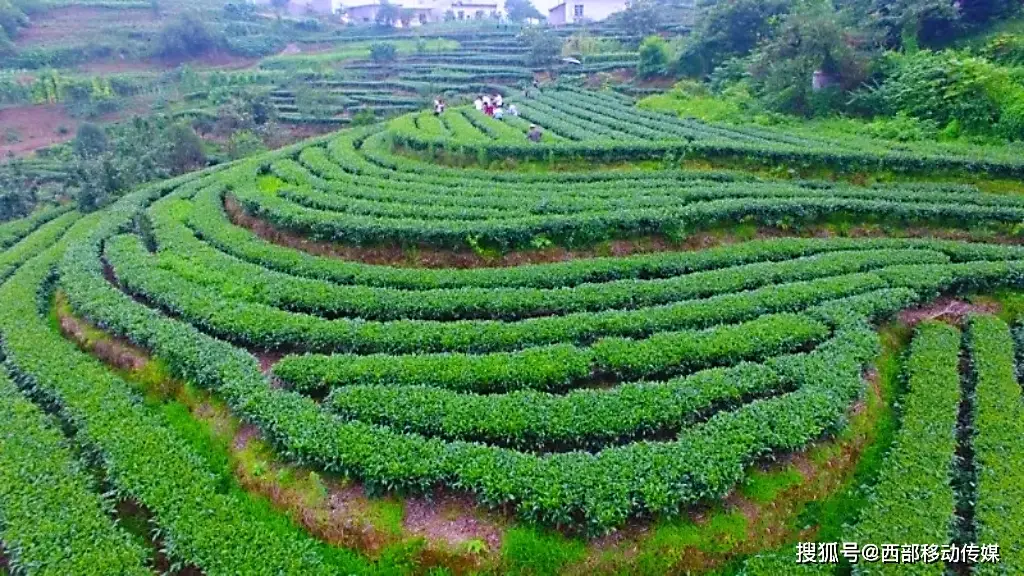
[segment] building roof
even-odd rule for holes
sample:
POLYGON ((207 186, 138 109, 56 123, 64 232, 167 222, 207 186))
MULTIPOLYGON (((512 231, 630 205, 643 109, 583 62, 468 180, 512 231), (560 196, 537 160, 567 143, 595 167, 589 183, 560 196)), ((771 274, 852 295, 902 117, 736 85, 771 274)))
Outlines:
POLYGON ((549 9, 549 14, 555 11, 556 10, 564 7, 566 3, 564 2, 563 2, 549 9))

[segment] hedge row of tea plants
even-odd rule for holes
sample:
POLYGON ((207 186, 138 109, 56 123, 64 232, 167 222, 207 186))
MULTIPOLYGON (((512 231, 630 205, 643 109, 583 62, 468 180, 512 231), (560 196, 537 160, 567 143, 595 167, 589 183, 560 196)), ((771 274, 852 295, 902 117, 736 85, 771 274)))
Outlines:
POLYGON ((1021 388, 1015 373, 1014 341, 1007 323, 993 316, 976 316, 970 319, 967 340, 972 374, 975 386, 972 445, 977 475, 976 496, 973 507, 978 544, 998 544, 1000 562, 975 565, 978 574, 1000 574, 1024 571, 1024 523, 1014 512, 1024 506, 1024 448, 1020 441, 1024 431, 1024 408, 1021 403, 1021 388))

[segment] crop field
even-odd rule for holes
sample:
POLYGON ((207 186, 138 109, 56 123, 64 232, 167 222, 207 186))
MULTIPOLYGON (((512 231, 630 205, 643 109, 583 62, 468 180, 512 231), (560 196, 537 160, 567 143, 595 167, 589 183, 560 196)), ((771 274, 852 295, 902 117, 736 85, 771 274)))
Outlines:
MULTIPOLYGON (((516 102, 522 116, 500 121, 459 106, 439 115, 416 112, 145 187, 92 215, 54 207, 0 227, 0 564, 28 574, 462 574, 849 573, 850 565, 795 565, 797 541, 999 545, 999 563, 976 561, 977 574, 1024 573, 1024 522, 1013 512, 1024 506, 1024 417, 1017 374, 1024 357, 1024 332, 1010 304, 1024 285, 1024 195, 987 193, 961 177, 1020 178, 1021 159, 974 146, 915 145, 893 150, 868 139, 837 142, 757 127, 730 127, 638 110, 614 93, 553 89, 516 102), (758 170, 770 163, 830 170, 834 180, 770 179, 758 170), (899 176, 855 185, 837 176, 854 173, 899 176), (537 144, 524 135, 532 122, 546 131, 537 144)), ((966 570, 967 563, 945 559, 915 566, 921 575, 966 570)), ((907 566, 860 563, 853 573, 910 573, 907 566)))

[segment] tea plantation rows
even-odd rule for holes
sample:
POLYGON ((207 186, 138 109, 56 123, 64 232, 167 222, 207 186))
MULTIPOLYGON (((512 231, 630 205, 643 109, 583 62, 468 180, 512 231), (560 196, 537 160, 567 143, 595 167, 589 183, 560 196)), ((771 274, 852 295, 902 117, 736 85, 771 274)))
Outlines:
MULTIPOLYGON (((165 561, 208 574, 330 574, 403 572, 361 552, 332 547, 251 503, 124 375, 68 338, 52 314, 55 293, 66 299, 76 317, 149 353, 176 378, 213 394, 285 459, 378 494, 429 494, 443 487, 509 517, 581 537, 598 536, 728 498, 752 468, 840 435, 868 392, 867 372, 880 352, 877 324, 942 295, 981 294, 1024 287, 1024 249, 1014 241, 1024 214, 1024 198, 954 183, 901 181, 870 186, 813 180, 772 180, 741 172, 686 169, 685 159, 754 163, 793 162, 852 171, 1021 174, 1020 160, 962 148, 886 150, 869 141, 831 142, 772 129, 719 126, 634 110, 616 95, 556 90, 517 101, 522 116, 499 121, 467 109, 405 115, 384 126, 346 130, 282 150, 140 189, 97 214, 52 209, 0 226, 0 543, 12 569, 31 574, 142 574, 157 566, 153 553, 131 533, 114 503, 128 501, 143 509, 165 561), (564 162, 633 162, 633 169, 495 169, 564 162), (438 256, 430 266, 371 263, 373 254, 387 251, 438 256), (516 266, 485 266, 493 254, 551 254, 564 256, 516 266), (595 249, 639 240, 661 238, 660 250, 619 255, 595 249), (546 140, 527 142, 530 122, 544 127, 546 140), (687 237, 709 240, 701 249, 681 250, 687 237), (323 254, 328 247, 348 249, 345 259, 323 254), (476 266, 455 265, 446 256, 475 259, 476 266), (858 234, 825 233, 845 225, 858 234)), ((1024 502, 1024 424, 1016 368, 1024 354, 1024 332, 1000 318, 977 314, 959 326, 929 321, 917 326, 904 364, 898 428, 864 508, 844 536, 852 541, 881 543, 999 543, 1002 564, 978 564, 979 574, 1024 571, 1024 525, 1014 513, 1024 502), (971 446, 969 467, 961 457, 963 442, 971 446)), ((794 573, 792 547, 751 558, 742 568, 748 574, 794 573)), ((856 573, 909 567, 859 564, 856 573)), ((918 573, 943 573, 940 563, 915 565, 918 573)))

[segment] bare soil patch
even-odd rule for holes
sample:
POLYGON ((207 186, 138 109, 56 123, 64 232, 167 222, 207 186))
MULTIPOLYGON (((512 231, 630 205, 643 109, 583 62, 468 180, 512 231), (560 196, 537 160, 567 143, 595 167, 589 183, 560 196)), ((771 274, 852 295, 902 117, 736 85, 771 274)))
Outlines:
POLYGON ((295 124, 277 123, 269 136, 264 143, 271 149, 275 149, 290 145, 302 140, 332 132, 337 130, 337 126, 322 124, 295 124))
POLYGON ((996 302, 972 303, 950 297, 943 296, 924 306, 903 311, 899 316, 899 322, 912 326, 926 320, 938 320, 954 324, 959 324, 969 315, 973 313, 992 314, 999 312, 999 306, 996 302))
POLYGON ((123 33, 134 31, 155 30, 158 25, 158 19, 150 9, 130 8, 109 8, 73 6, 48 10, 32 17, 30 26, 20 31, 15 41, 16 46, 20 47, 67 43, 69 38, 81 39, 101 34, 108 30, 116 28, 123 33))
MULTIPOLYGON (((62 104, 43 104, 0 108, 0 156, 8 155, 23 156, 40 149, 70 141, 74 138, 78 126, 85 121, 69 114, 62 104), (8 141, 8 133, 14 137, 14 141, 8 141)), ((88 121, 98 123, 110 123, 133 114, 145 114, 149 112, 150 97, 140 97, 124 101, 124 108, 88 121)))
POLYGON ((122 370, 131 371, 140 370, 145 367, 149 360, 145 352, 125 340, 110 335, 99 341, 89 342, 92 327, 76 317, 69 314, 59 313, 58 318, 62 334, 75 342, 106 363, 122 370))
POLYGON ((412 534, 422 536, 431 541, 441 541, 456 549, 473 540, 481 541, 486 544, 487 550, 494 551, 499 550, 504 530, 496 520, 487 518, 482 514, 473 514, 477 504, 467 495, 439 491, 428 497, 415 497, 406 500, 403 527, 412 534))
POLYGON ((9 154, 23 155, 41 148, 69 141, 74 137, 79 121, 68 114, 62 105, 47 105, 12 106, 0 110, 0 156, 9 154), (62 126, 64 134, 60 134, 62 126))
POLYGON ((118 57, 87 62, 76 66, 79 71, 97 74, 114 74, 133 71, 155 71, 172 70, 184 64, 194 69, 211 69, 234 70, 249 68, 257 64, 260 59, 243 57, 220 51, 214 51, 197 58, 184 60, 178 59, 133 59, 118 57))

